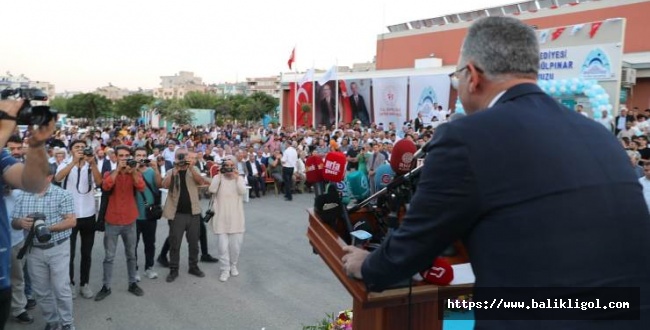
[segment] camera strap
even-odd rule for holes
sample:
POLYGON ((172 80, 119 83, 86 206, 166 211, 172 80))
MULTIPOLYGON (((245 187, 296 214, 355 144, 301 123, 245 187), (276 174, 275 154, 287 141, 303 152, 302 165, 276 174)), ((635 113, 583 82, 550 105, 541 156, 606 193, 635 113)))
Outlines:
MULTIPOLYGON (((88 191, 84 193, 82 193, 79 189, 81 171, 81 167, 78 166, 80 165, 77 165, 78 170, 77 173, 77 177, 76 188, 78 193, 81 194, 89 194, 92 189, 92 171, 89 163, 87 172, 88 178, 88 191)), ((69 176, 69 172, 64 179, 62 186, 63 189, 66 189, 69 176)))
POLYGON ((13 116, 12 116, 1 110, 0 111, 0 120, 10 120, 17 121, 17 117, 13 116))

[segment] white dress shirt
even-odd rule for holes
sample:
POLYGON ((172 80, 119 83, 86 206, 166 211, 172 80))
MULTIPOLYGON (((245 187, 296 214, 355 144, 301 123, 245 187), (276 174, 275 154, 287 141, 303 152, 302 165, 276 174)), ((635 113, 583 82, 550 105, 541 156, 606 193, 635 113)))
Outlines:
POLYGON ((281 160, 282 164, 283 167, 292 168, 296 167, 296 163, 298 158, 296 149, 294 147, 290 146, 284 152, 281 160))

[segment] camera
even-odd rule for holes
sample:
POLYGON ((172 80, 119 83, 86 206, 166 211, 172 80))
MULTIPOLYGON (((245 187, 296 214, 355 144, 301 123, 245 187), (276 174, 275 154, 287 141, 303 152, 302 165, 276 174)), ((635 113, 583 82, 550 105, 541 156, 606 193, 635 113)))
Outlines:
POLYGON ((221 170, 220 168, 220 172, 225 174, 226 173, 230 173, 234 172, 234 167, 222 165, 221 170))
POLYGON ((11 97, 18 99, 18 98, 22 98, 24 102, 16 117, 17 125, 36 125, 40 126, 47 125, 51 120, 57 116, 57 111, 47 106, 32 106, 30 101, 48 101, 48 96, 42 91, 35 88, 18 88, 16 89, 5 89, 0 92, 0 99, 5 100, 11 97))
POLYGON ((208 209, 205 214, 201 219, 202 221, 207 223, 208 222, 211 220, 215 213, 214 212, 212 209, 208 209))
POLYGON ((35 213, 31 216, 34 220, 32 228, 35 236, 39 242, 44 243, 48 242, 51 238, 51 233, 49 229, 45 223, 46 216, 42 213, 35 213))
POLYGON ((180 154, 177 156, 177 160, 175 164, 177 166, 183 167, 181 166, 187 166, 189 163, 185 158, 186 155, 184 154, 180 154))
POLYGON ((83 155, 86 156, 93 156, 94 152, 93 154, 93 148, 91 147, 87 147, 83 149, 83 155))
POLYGON ((145 166, 150 166, 150 162, 152 162, 148 159, 143 159, 139 161, 139 164, 145 166))
POLYGON ((137 166, 138 162, 134 159, 130 158, 132 159, 128 159, 126 163, 128 167, 135 168, 137 166))

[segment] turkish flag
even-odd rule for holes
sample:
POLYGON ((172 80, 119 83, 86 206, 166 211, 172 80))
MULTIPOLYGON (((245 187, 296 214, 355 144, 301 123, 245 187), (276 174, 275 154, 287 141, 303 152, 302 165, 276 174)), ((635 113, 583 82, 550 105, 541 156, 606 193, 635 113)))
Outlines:
POLYGON ((290 125, 294 125, 294 118, 297 118, 297 127, 304 126, 312 127, 312 117, 314 112, 312 100, 312 81, 306 82, 301 85, 294 83, 290 83, 289 104, 290 120, 290 125), (307 112, 303 111, 303 106, 308 104, 312 111, 307 112))
POLYGON ((592 23, 590 33, 590 38, 592 38, 594 37, 601 26, 603 22, 601 20, 600 22, 596 22, 592 23))
POLYGON ((343 122, 348 123, 352 122, 352 112, 349 95, 347 91, 346 82, 342 80, 339 80, 339 91, 340 91, 339 95, 340 99, 339 102, 340 112, 343 117, 338 120, 343 122))
POLYGON ((287 63, 290 70, 292 69, 292 65, 295 61, 295 46, 292 51, 289 59, 287 63))

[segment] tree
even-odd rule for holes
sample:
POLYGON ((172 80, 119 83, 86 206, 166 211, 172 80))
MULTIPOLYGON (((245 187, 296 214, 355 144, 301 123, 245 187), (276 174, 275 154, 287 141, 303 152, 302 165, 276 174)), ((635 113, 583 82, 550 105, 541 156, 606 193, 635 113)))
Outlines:
POLYGON ((81 94, 78 94, 67 100, 65 107, 68 115, 78 118, 87 118, 91 120, 91 123, 95 123, 97 118, 107 116, 111 110, 112 102, 104 96, 92 93, 85 93, 81 94))
POLYGON ((125 116, 129 118, 137 118, 141 116, 141 110, 142 106, 147 106, 153 103, 154 99, 152 96, 141 94, 140 93, 136 94, 128 95, 115 103, 115 111, 117 115, 121 116, 125 116))
POLYGON ((57 110, 60 113, 67 113, 67 107, 68 101, 69 99, 61 97, 58 97, 53 99, 49 102, 49 106, 53 109, 57 110))
POLYGON ((262 118, 266 114, 272 115, 274 111, 279 104, 279 100, 265 93, 261 92, 254 92, 249 98, 254 101, 253 103, 256 107, 259 114, 259 118, 253 118, 253 120, 258 120, 262 118))
POLYGON ((194 120, 192 112, 178 99, 174 99, 172 100, 167 100, 159 102, 156 102, 156 111, 160 114, 161 118, 175 123, 179 125, 191 124, 194 120))
POLYGON ((214 109, 217 104, 217 96, 213 94, 206 93, 195 91, 193 91, 186 94, 183 99, 183 103, 189 108, 198 109, 214 109))

